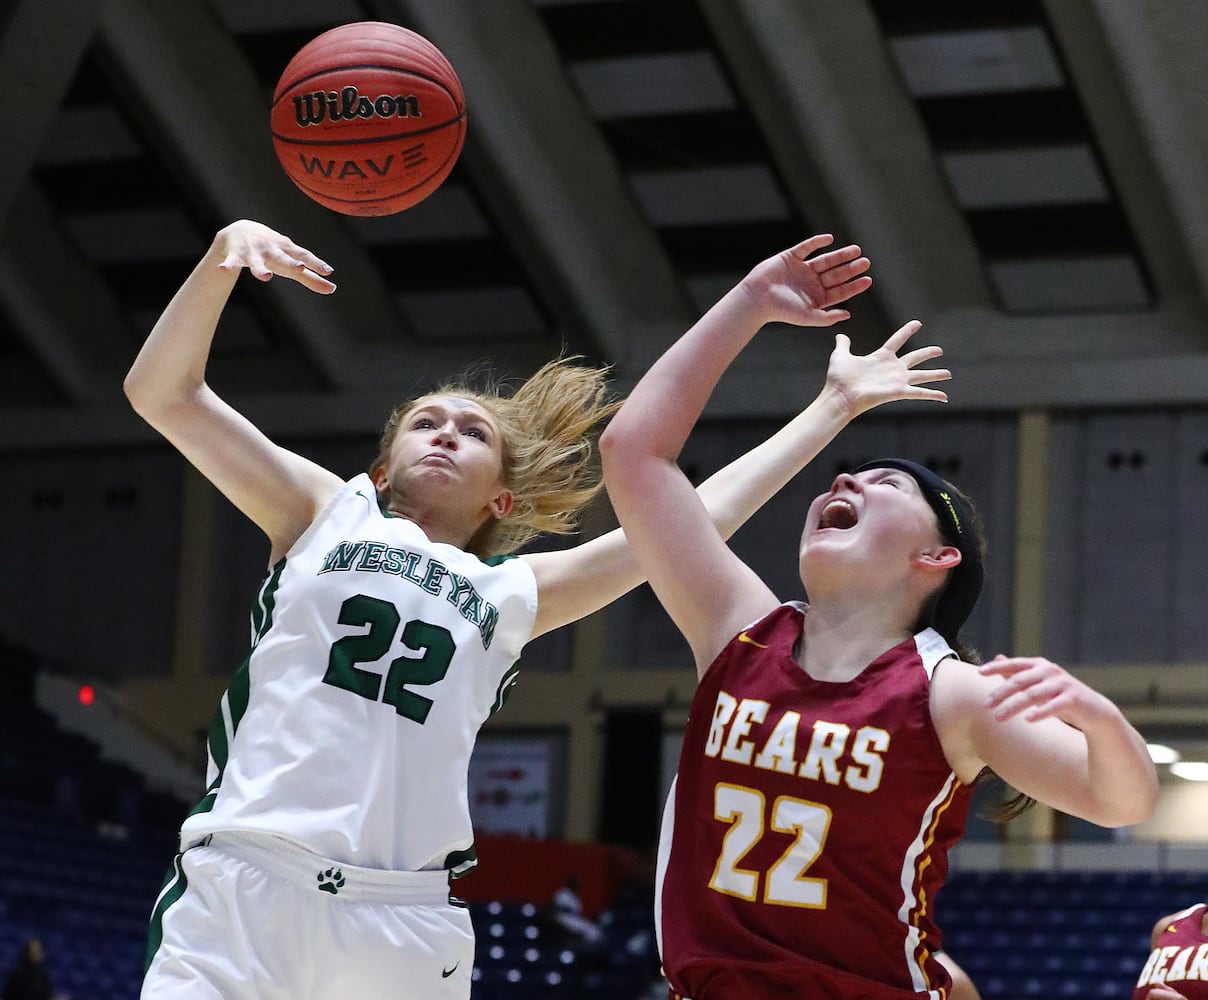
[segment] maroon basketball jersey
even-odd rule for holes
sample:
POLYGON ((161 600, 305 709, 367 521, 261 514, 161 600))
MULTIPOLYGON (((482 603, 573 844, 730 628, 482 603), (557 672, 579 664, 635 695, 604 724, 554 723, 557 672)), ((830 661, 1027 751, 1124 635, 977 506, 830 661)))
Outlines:
POLYGON ((1139 977, 1133 995, 1134 1000, 1144 1000, 1153 986, 1164 983, 1190 1000, 1208 1000, 1208 938, 1203 931, 1203 919, 1207 903, 1199 903, 1176 914, 1160 935, 1139 977))
POLYGON ((971 790, 950 771, 931 720, 928 683, 936 663, 953 652, 939 634, 929 629, 882 654, 849 683, 816 682, 797 665, 793 650, 802 634, 804 606, 786 603, 735 637, 709 667, 694 698, 660 842, 658 920, 664 969, 675 992, 695 1000, 798 999, 941 1000, 950 979, 932 954, 942 946, 934 918, 935 894, 947 875, 947 851, 963 834, 971 790))

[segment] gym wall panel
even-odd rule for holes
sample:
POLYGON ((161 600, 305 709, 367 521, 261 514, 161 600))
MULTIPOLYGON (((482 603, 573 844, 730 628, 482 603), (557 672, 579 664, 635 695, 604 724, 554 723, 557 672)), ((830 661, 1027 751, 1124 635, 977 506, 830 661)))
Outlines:
POLYGON ((1174 457, 1175 485, 1174 507, 1169 511, 1151 510, 1147 518, 1133 526, 1137 531, 1154 530, 1165 524, 1173 534, 1172 547, 1173 568, 1172 593, 1169 606, 1172 641, 1171 657, 1176 661, 1200 661, 1208 659, 1208 412, 1190 411, 1179 415, 1175 423, 1174 457))
POLYGON ((175 597, 178 574, 180 483, 175 456, 164 450, 125 450, 103 454, 75 453, 6 455, 0 465, 0 514, 7 528, 5 568, 0 585, 0 630, 11 642, 29 649, 54 666, 100 679, 158 675, 168 672, 175 621, 175 597))
POLYGON ((1046 652, 1065 663, 1126 663, 1163 661, 1172 658, 1174 645, 1170 628, 1176 546, 1173 520, 1178 475, 1173 448, 1177 415, 1172 412, 1141 412, 1073 415, 1055 419, 1050 474, 1049 538, 1050 570, 1045 584, 1047 593, 1046 652))

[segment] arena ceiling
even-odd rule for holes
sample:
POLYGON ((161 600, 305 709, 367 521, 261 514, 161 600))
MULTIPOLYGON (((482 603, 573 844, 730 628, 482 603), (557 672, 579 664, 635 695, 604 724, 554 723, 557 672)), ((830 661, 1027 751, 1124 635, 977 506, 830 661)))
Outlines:
MULTIPOLYGON (((120 380, 146 331, 217 229, 231 219, 252 216, 284 230, 337 265, 340 292, 326 300, 285 282, 238 290, 217 341, 210 381, 274 434, 371 431, 402 394, 483 358, 520 374, 563 348, 614 363, 623 385, 755 261, 817 230, 860 242, 874 262, 875 288, 858 302, 848 332, 866 348, 907 318, 920 318, 958 375, 949 392, 957 409, 1208 403, 1208 75, 1208 10, 1200 0, 928 0, 290 0, 8 0, 0 5, 0 127, 6 139, 0 170, 0 449, 55 449, 149 440, 121 397, 120 380), (446 185, 422 205, 389 219, 353 220, 313 205, 284 178, 268 139, 268 95, 292 52, 323 29, 362 19, 397 21, 430 37, 456 65, 467 95, 469 130, 463 157, 446 185)), ((770 329, 747 351, 719 391, 711 414, 724 418, 778 415, 797 409, 819 381, 831 334, 770 329)))

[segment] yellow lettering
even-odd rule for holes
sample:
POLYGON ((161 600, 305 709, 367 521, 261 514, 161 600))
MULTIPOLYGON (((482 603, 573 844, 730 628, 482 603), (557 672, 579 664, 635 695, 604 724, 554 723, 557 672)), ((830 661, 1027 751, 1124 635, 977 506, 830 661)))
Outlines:
POLYGON ((889 735, 885 730, 871 727, 864 727, 857 732, 852 746, 851 755, 857 766, 849 766, 845 772, 845 780, 848 787, 861 792, 873 792, 878 787, 882 776, 884 763, 881 755, 888 750, 890 739, 889 735))
POLYGON ((743 699, 734 715, 729 734, 721 753, 722 758, 737 763, 750 764, 754 748, 754 742, 745 738, 749 733, 752 724, 763 721, 770 705, 766 702, 749 699, 743 699))
POLYGON ((796 738, 801 715, 794 711, 787 711, 779 721, 755 760, 755 766, 791 775, 796 768, 795 753, 796 738))
POLYGON ((817 721, 814 725, 811 741, 807 753, 798 770, 798 775, 816 780, 822 777, 828 784, 839 785, 841 778, 837 760, 843 753, 850 730, 846 725, 817 721))
POLYGON ((1136 985, 1140 987, 1150 983, 1150 978, 1153 968, 1157 961, 1160 953, 1159 949, 1154 949, 1150 954, 1146 963, 1141 972, 1136 985))
POLYGON ((726 726, 732 717, 737 706, 737 700, 724 691, 719 690, 705 750, 707 756, 716 757, 721 748, 726 726))
POLYGON ((1196 950, 1194 959, 1191 963, 1186 976, 1188 980, 1208 981, 1208 944, 1202 944, 1196 950))
POLYGON ((1187 977, 1187 968, 1193 952, 1193 948, 1189 946, 1181 950, 1167 972, 1165 977, 1167 981, 1173 981, 1182 980, 1187 977))
POLYGON ((1158 953, 1157 959, 1151 972, 1152 982, 1158 983, 1164 982, 1169 960, 1180 950, 1177 946, 1167 946, 1160 949, 1158 953))

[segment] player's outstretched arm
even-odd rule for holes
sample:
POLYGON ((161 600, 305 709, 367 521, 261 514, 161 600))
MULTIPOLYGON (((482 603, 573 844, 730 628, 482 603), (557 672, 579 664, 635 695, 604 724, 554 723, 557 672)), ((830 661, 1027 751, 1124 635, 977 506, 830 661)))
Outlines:
POLYGON ((217 324, 241 271, 246 268, 257 280, 269 281, 275 274, 295 280, 314 291, 329 294, 336 287, 327 277, 332 268, 286 237, 258 223, 242 219, 222 229, 156 323, 125 378, 124 389, 134 409, 173 444, 204 475, 271 538, 274 559, 288 549, 339 486, 339 478, 304 458, 273 444, 263 433, 215 394, 205 382, 206 367, 217 324))
MULTIPOLYGON (((710 477, 699 489, 699 497, 718 534, 727 539, 827 444, 858 413, 895 398, 944 398, 938 391, 920 389, 920 382, 948 378, 947 370, 913 371, 916 366, 941 354, 939 348, 923 348, 898 355, 918 324, 910 324, 895 333, 881 348, 867 356, 852 355, 847 337, 837 337, 823 390, 807 408, 772 437, 710 477)), ((868 287, 867 264, 854 246, 817 259, 817 270, 800 260, 782 261, 779 255, 759 267, 775 270, 780 277, 767 281, 768 294, 781 296, 784 302, 774 311, 740 285, 706 313, 689 334, 732 339, 745 344, 771 316, 804 325, 828 325, 847 313, 818 306, 843 301, 868 287)), ((532 557, 542 595, 537 627, 540 632, 573 621, 604 606, 646 579, 622 533, 611 532, 568 551, 532 557)))
POLYGON ((773 436, 713 475, 697 490, 722 538, 728 538, 796 475, 857 416, 884 403, 901 400, 925 400, 946 402, 946 393, 924 384, 951 379, 950 370, 917 367, 942 356, 942 349, 935 345, 904 350, 922 324, 912 320, 894 332, 880 348, 867 355, 852 355, 849 338, 837 333, 823 389, 807 408, 773 436))

